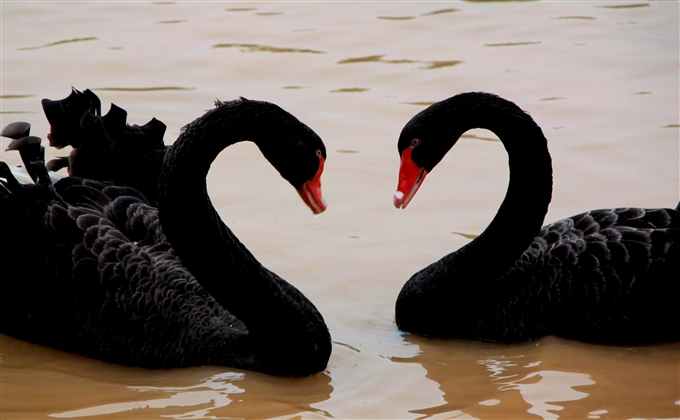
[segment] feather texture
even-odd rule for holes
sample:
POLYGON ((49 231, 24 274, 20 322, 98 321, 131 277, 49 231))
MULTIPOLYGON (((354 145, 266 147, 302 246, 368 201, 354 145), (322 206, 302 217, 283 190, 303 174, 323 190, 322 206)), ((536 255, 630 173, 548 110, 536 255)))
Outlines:
MULTIPOLYGON (((246 139, 243 127, 269 127, 252 140, 256 142, 278 142, 281 150, 295 145, 295 152, 284 157, 290 161, 282 163, 280 154, 264 154, 279 167, 284 178, 290 179, 287 167, 300 168, 300 160, 318 159, 316 151, 324 145, 312 130, 273 104, 251 101, 219 106, 193 123, 194 131, 182 133, 160 173, 179 185, 162 184, 161 192, 164 202, 159 209, 151 206, 143 194, 131 188, 101 181, 69 177, 51 185, 33 184, 23 185, 14 181, 5 164, 0 162, 0 177, 6 180, 0 187, 0 256, 3 269, 0 300, 1 333, 113 363, 151 368, 216 364, 285 375, 308 375, 324 370, 330 354, 330 336, 321 314, 300 291, 261 265, 227 228, 213 209, 205 189, 205 180, 192 174, 205 174, 218 153, 232 143, 246 139), (196 209, 207 209, 216 216, 202 221, 196 209), (196 242, 182 244, 188 233, 198 235, 196 242), (204 268, 199 275, 187 268, 188 264, 204 268), (174 240, 168 240, 165 231, 173 232, 174 240), (229 232, 216 237, 209 232, 229 232), (220 250, 216 255, 204 250, 220 250), (296 128, 287 126, 292 119, 296 128), (160 216, 167 214, 162 224, 160 216)), ((315 175, 316 168, 310 168, 309 179, 315 175)))
POLYGON ((506 196, 495 218, 483 233, 467 245, 416 273, 403 287, 396 304, 396 322, 401 329, 426 335, 470 338, 500 342, 517 342, 553 335, 592 342, 627 343, 680 340, 680 307, 676 301, 680 291, 680 213, 673 209, 616 208, 590 211, 541 227, 552 193, 552 168, 545 137, 532 118, 513 103, 487 93, 465 93, 435 104, 414 117, 403 129, 398 145, 400 153, 410 148, 413 165, 430 172, 465 131, 472 128, 486 128, 496 133, 509 154, 510 182, 506 196))

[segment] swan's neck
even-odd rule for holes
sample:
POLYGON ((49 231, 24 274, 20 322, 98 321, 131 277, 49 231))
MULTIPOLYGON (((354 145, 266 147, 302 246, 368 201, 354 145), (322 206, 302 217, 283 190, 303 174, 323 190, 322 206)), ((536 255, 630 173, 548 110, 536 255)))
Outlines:
POLYGON ((423 116, 424 123, 415 118, 412 124, 439 128, 430 135, 444 140, 441 144, 441 158, 467 130, 475 128, 488 129, 498 136, 508 153, 510 176, 507 193, 495 217, 481 235, 457 251, 450 254, 415 274, 403 288, 396 304, 396 319, 400 328, 422 334, 474 337, 479 320, 478 313, 493 307, 504 292, 498 280, 517 260, 528 247, 541 228, 552 194, 552 168, 546 140, 541 130, 530 117, 515 105, 498 97, 470 94, 451 98, 438 104, 423 116))
MULTIPOLYGON (((297 289, 261 265, 220 219, 207 194, 206 177, 211 164, 220 152, 229 145, 246 139, 254 142, 272 164, 281 161, 281 154, 290 149, 291 126, 304 126, 292 116, 274 105, 261 102, 242 100, 219 105, 184 128, 182 133, 165 158, 159 179, 159 215, 163 232, 180 260, 201 285, 225 309, 242 321, 247 329, 247 335, 240 335, 236 345, 244 345, 246 349, 237 365, 245 368, 290 375, 306 375, 324 370, 331 351, 330 335, 322 317, 312 303, 297 289)), ((231 347, 223 352, 228 361, 234 357, 231 347)))
POLYGON ((295 288, 262 266, 222 221, 208 197, 206 177, 211 164, 219 153, 229 145, 246 139, 254 142, 263 150, 267 148, 266 141, 276 141, 277 125, 254 110, 242 111, 243 106, 226 104, 212 110, 186 127, 165 158, 163 169, 159 178, 159 215, 163 231, 178 257, 205 290, 211 294, 222 306, 242 321, 248 329, 249 337, 265 340, 286 333, 296 335, 295 327, 303 331, 297 333, 310 335, 315 328, 325 328, 323 320, 311 303, 295 288), (319 317, 309 316, 310 311, 319 317))
POLYGON ((466 274, 477 279, 495 279, 507 270, 521 255, 528 247, 540 230, 551 199, 552 189, 552 166, 546 140, 541 130, 530 117, 519 109, 514 109, 508 113, 497 113, 497 110, 490 110, 486 116, 482 113, 469 120, 475 124, 469 128, 487 128, 498 136, 508 153, 510 177, 506 195, 496 215, 490 224, 480 236, 455 253, 457 272, 466 274))

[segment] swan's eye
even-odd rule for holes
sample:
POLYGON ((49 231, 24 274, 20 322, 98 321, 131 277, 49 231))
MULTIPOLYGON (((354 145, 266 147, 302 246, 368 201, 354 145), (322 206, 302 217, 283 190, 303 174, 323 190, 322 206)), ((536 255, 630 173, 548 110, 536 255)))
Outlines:
POLYGON ((319 148, 316 152, 316 156, 319 158, 323 157, 322 156, 322 152, 319 148))
POLYGON ((415 138, 411 140, 411 146, 415 147, 420 145, 421 143, 421 141, 419 139, 415 138))

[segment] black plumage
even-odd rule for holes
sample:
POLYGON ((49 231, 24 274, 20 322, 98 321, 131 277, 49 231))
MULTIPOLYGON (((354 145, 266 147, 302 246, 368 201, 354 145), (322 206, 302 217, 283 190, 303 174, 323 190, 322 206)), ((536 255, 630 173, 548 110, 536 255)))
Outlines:
MULTIPOLYGON (((473 128, 489 129, 500 138, 509 155, 510 179, 507 194, 494 219, 478 238, 413 275, 403 288, 396 302, 396 322, 400 329, 429 336, 469 338, 499 342, 518 342, 551 335, 599 343, 638 343, 680 340, 680 306, 677 302, 680 288, 680 214, 677 209, 614 208, 591 211, 541 227, 552 195, 552 167, 545 137, 532 118, 513 103, 494 95, 485 93, 464 93, 435 104, 415 116, 403 129, 398 144, 403 169, 407 159, 421 172, 415 186, 433 169, 464 132, 473 128)), ((416 190, 397 191, 394 204, 404 208, 416 190)))
POLYGON ((0 185, 0 256, 3 269, 0 299, 0 332, 25 340, 119 364, 153 368, 216 364, 284 375, 309 375, 325 369, 331 350, 330 336, 321 314, 300 291, 261 265, 221 220, 207 197, 205 177, 216 155, 230 144, 247 139, 257 143, 264 155, 295 188, 301 190, 309 179, 319 175, 326 149, 318 136, 308 127, 276 105, 243 99, 219 104, 186 127, 166 157, 161 173, 159 209, 152 207, 144 196, 132 188, 70 176, 52 185, 18 184, 5 164, 0 162, 0 176, 7 180, 0 185))
POLYGON ((8 145, 6 151, 14 150, 19 151, 25 170, 33 181, 47 185, 51 183, 48 172, 45 168, 44 160, 45 150, 41 145, 41 138, 30 135, 31 125, 26 122, 13 122, 4 127, 0 132, 0 136, 12 139, 8 145))
POLYGON ((91 90, 79 91, 73 87, 69 97, 59 100, 42 99, 43 112, 51 125, 48 137, 50 145, 59 149, 68 146, 73 148, 69 156, 51 160, 46 166, 52 171, 67 167, 70 176, 102 181, 111 181, 118 185, 129 186, 139 190, 153 206, 157 204, 157 194, 156 187, 161 166, 168 149, 163 140, 166 127, 164 123, 154 118, 144 125, 128 124, 126 111, 113 103, 106 115, 101 116, 101 101, 91 90))

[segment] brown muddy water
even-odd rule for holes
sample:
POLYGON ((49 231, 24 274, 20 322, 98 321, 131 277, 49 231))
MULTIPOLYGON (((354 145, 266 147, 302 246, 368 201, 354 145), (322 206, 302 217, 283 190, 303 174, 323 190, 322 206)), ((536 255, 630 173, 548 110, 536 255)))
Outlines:
MULTIPOLYGON (((166 143, 174 141, 182 125, 202 114, 216 98, 227 100, 241 96, 275 102, 311 126, 324 139, 329 153, 322 184, 329 209, 316 219, 252 144, 238 144, 222 153, 209 175, 210 195, 225 221, 263 264, 302 290, 324 314, 335 343, 327 371, 305 379, 281 378, 223 367, 149 370, 112 365, 1 336, 0 418, 5 419, 76 418, 365 418, 369 419, 446 418, 545 418, 586 419, 680 418, 680 343, 625 348, 592 345, 549 337, 521 345, 502 345, 456 340, 432 340, 398 332, 394 322, 394 303, 401 286, 415 271, 466 243, 492 220, 507 186, 507 160, 503 147, 488 131, 473 131, 437 166, 406 211, 392 206, 399 161, 395 142, 404 123, 426 105, 465 90, 491 91, 514 101, 533 115, 548 137, 554 161, 555 193, 546 223, 590 209, 615 206, 674 207, 679 200, 679 2, 339 2, 2 2, 2 61, 1 124, 23 119, 32 123, 35 135, 45 136, 49 129, 40 109, 40 98, 65 98, 71 85, 98 93, 106 110, 111 101, 128 110, 129 122, 141 124, 156 116, 168 125, 166 143)), ((4 151, 3 159, 18 165, 18 156, 4 151)))

